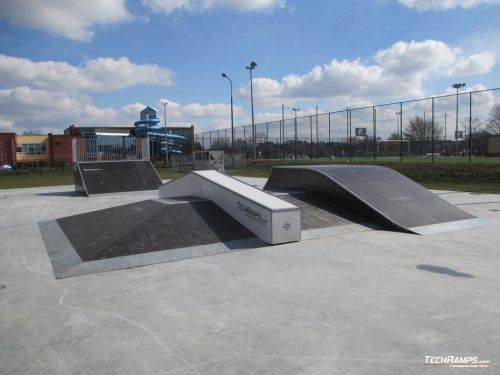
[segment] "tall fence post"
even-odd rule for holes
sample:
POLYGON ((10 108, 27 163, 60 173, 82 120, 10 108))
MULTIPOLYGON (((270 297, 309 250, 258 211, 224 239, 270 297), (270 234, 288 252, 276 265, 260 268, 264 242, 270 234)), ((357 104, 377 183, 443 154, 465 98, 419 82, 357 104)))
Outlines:
POLYGON ((347 107, 346 112, 346 140, 347 152, 348 154, 346 155, 348 162, 349 160, 350 151, 349 146, 349 107, 347 107))
POLYGON ((297 160, 297 118, 295 113, 294 124, 294 155, 295 163, 297 160))
POLYGON ((349 124, 349 161, 351 164, 352 160, 352 110, 349 110, 348 112, 349 124))
POLYGON ((472 134, 472 92, 470 92, 469 95, 469 163, 471 163, 472 159, 472 143, 473 139, 472 134))
POLYGON ((243 126, 243 132, 244 138, 243 136, 244 145, 243 143, 244 148, 245 160, 247 159, 247 150, 246 133, 246 126, 243 126))
POLYGON ((271 159, 270 158, 269 155, 269 123, 266 123, 266 146, 267 160, 271 159))
POLYGON ((316 159, 319 160, 320 151, 319 146, 319 137, 318 120, 318 107, 316 104, 316 159))
POLYGON ((400 120, 400 162, 402 165, 403 161, 403 124, 402 126, 403 120, 403 104, 404 103, 400 102, 400 114, 399 112, 400 120))
POLYGON ((328 116, 328 154, 329 162, 331 162, 331 114, 329 111, 328 116))
POLYGON ((434 97, 433 97, 431 102, 432 102, 432 114, 431 122, 432 126, 431 133, 432 138, 431 141, 431 160, 433 164, 434 162, 435 144, 435 132, 434 125, 435 127, 434 120, 434 97))
POLYGON ((372 121, 373 129, 373 160, 374 164, 376 161, 377 151, 376 144, 377 146, 376 127, 376 109, 374 105, 372 108, 373 123, 372 121))
POLYGON ((312 116, 310 116, 310 148, 310 160, 312 163, 313 155, 313 144, 312 127, 312 116))
POLYGON ((280 145, 281 150, 280 155, 280 159, 284 160, 284 145, 285 139, 284 141, 285 135, 285 127, 284 108, 284 104, 282 104, 282 117, 281 124, 283 132, 281 136, 281 126, 280 128, 281 146, 280 145))

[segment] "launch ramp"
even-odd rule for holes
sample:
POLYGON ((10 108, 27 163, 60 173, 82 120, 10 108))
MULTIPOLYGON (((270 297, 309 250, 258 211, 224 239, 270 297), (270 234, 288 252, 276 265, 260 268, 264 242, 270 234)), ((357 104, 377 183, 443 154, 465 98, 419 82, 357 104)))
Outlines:
POLYGON ((156 190, 162 185, 162 181, 153 166, 149 160, 124 160, 120 161, 77 162, 74 163, 75 186, 75 191, 87 195, 107 193, 135 191, 150 190, 156 190))
POLYGON ((262 240, 270 244, 276 244, 296 241, 300 241, 301 227, 300 207, 272 195, 219 172, 211 170, 205 171, 194 171, 167 183, 159 188, 159 198, 174 198, 186 196, 194 196, 213 201, 218 206, 262 240))
POLYGON ((391 169, 379 166, 353 165, 331 165, 325 166, 312 166, 274 167, 271 175, 264 189, 276 191, 291 191, 296 190, 312 192, 329 197, 343 207, 360 215, 371 219, 389 228, 421 234, 426 234, 470 227, 479 225, 481 220, 456 207, 408 178, 391 169))

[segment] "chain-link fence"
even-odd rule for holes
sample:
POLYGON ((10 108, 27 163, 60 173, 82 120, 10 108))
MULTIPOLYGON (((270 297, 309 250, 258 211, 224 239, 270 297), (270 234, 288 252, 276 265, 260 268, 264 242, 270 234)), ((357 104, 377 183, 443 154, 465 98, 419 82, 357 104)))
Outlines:
MULTIPOLYGON (((373 162, 378 159, 408 161, 417 159, 433 161, 437 158, 467 158, 471 161, 475 157, 500 156, 500 88, 485 90, 481 90, 358 108, 347 108, 340 111, 288 118, 277 121, 256 124, 255 141, 253 136, 252 124, 235 128, 234 147, 235 153, 248 160, 290 160, 305 159, 316 160, 373 162), (256 146, 254 155, 254 141, 256 146)), ((228 153, 232 152, 231 128, 227 128, 195 134, 195 148, 203 150, 222 150, 228 153)))

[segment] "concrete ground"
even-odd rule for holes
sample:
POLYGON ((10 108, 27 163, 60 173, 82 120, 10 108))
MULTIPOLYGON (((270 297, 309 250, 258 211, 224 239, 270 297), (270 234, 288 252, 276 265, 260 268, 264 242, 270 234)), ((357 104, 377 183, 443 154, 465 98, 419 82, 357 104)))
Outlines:
MULTIPOLYGON (((38 226, 38 222, 157 197, 156 192, 94 196, 89 198, 72 194, 72 187, 0 190, 0 374, 363 374, 500 373, 500 196, 439 191, 441 197, 486 220, 484 226, 453 232, 424 236, 366 229, 297 243, 237 251, 218 255, 56 280, 38 226), (449 356, 476 356, 492 362, 488 368, 454 368, 426 365, 424 356, 449 356)), ((262 179, 246 179, 251 183, 262 185, 262 179)))

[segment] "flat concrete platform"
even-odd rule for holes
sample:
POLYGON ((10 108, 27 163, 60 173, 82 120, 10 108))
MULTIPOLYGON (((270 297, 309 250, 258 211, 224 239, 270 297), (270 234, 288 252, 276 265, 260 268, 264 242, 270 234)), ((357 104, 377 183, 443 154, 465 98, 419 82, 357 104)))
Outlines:
MULTIPOLYGON (((98 195, 89 198, 74 194, 72 186, 0 191, 0 374, 144 374, 434 374, 453 373, 500 374, 500 286, 498 234, 500 230, 500 196, 439 191, 440 196, 485 221, 483 226, 445 233, 422 236, 371 229, 358 223, 349 223, 333 228, 310 229, 323 234, 296 243, 258 248, 147 266, 56 280, 39 227, 39 222, 53 221, 59 218, 157 198, 156 191, 98 195), (449 356, 476 356, 492 362, 489 368, 453 368, 425 365, 425 356, 449 356)), ((263 186, 263 179, 245 179, 248 183, 263 186)))

